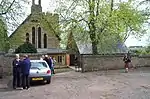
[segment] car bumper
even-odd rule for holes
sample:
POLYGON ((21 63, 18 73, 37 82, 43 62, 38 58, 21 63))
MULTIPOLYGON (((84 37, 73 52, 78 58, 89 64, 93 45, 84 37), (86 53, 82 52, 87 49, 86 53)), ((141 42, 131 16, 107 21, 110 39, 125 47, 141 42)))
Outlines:
POLYGON ((51 78, 51 76, 39 76, 37 77, 30 77, 30 82, 45 81, 52 79, 51 78))

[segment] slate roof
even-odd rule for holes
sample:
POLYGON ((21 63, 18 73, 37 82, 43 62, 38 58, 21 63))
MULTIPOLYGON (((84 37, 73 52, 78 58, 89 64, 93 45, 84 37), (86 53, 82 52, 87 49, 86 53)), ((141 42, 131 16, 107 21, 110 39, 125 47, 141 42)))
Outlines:
POLYGON ((50 53, 48 54, 53 53, 66 53, 67 51, 63 49, 51 48, 47 49, 37 49, 38 53, 50 53))
POLYGON ((90 43, 83 43, 85 44, 77 42, 76 42, 78 49, 81 55, 82 54, 92 54, 92 44, 90 43))
MULTIPOLYGON (((90 40, 86 42, 85 42, 75 39, 75 37, 72 33, 73 40, 74 38, 76 43, 80 54, 92 54, 92 43, 90 43, 91 41, 90 40)), ((110 53, 127 53, 128 51, 128 50, 127 46, 123 43, 118 42, 116 45, 117 49, 116 47, 117 51, 113 51, 110 53)), ((100 49, 98 49, 98 52, 104 53, 100 51, 100 49)))

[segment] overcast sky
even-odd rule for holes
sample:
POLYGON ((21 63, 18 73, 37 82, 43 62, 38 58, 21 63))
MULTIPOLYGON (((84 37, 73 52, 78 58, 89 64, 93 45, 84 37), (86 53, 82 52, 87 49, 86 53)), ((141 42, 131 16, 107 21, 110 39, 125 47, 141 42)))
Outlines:
MULTIPOLYGON (((144 46, 148 44, 147 40, 149 36, 147 35, 146 35, 142 37, 140 41, 132 36, 129 37, 125 43, 127 46, 144 46)), ((55 6, 58 6, 55 1, 56 0, 41 0, 42 8, 43 8, 43 12, 48 12, 46 11, 51 12, 53 13, 55 8, 57 7, 55 6)), ((33 0, 28 0, 30 1, 29 5, 27 5, 26 9, 27 7, 26 11, 26 15, 28 15, 32 12, 30 11, 31 7, 30 9, 32 3, 30 2, 33 0)), ((35 0, 36 5, 38 2, 38 0, 35 0)))

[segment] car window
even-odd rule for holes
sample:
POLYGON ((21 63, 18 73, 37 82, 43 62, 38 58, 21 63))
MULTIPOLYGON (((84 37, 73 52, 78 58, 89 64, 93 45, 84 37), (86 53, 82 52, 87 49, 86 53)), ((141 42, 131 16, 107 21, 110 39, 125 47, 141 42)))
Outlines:
POLYGON ((44 62, 31 62, 31 69, 38 69, 47 68, 47 64, 44 62))

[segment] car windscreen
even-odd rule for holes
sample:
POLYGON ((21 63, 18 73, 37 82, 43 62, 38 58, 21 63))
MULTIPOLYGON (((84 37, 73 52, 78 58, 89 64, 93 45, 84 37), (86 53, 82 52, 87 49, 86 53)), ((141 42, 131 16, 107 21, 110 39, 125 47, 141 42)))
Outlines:
POLYGON ((31 69, 42 69, 47 68, 47 64, 44 62, 31 62, 31 69))

